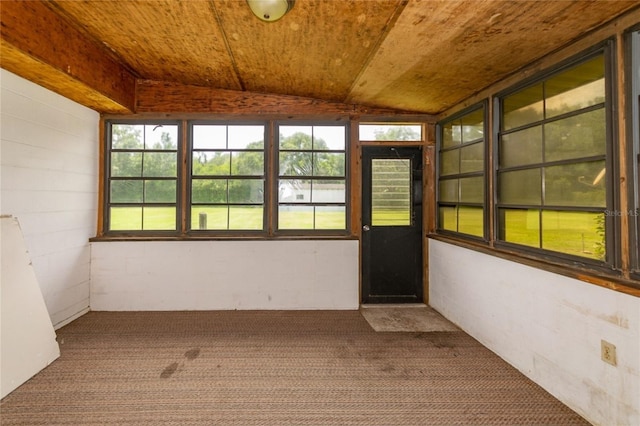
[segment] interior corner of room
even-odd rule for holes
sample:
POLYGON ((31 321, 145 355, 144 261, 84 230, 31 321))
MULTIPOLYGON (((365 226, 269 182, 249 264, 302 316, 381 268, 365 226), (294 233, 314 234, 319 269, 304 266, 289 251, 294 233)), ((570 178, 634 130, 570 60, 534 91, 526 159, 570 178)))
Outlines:
POLYGON ((464 331, 592 424, 638 424, 640 418, 640 6, 634 1, 598 2, 429 2, 397 0, 341 2, 289 2, 284 15, 271 23, 263 10, 257 18, 243 1, 164 2, 162 7, 130 1, 3 1, 0 84, 2 260, 2 397, 59 357, 55 332, 91 311, 362 311, 382 324, 379 333, 401 331, 402 306, 427 306, 436 314, 427 332, 464 331), (384 312, 363 306, 379 305, 401 310, 384 312))

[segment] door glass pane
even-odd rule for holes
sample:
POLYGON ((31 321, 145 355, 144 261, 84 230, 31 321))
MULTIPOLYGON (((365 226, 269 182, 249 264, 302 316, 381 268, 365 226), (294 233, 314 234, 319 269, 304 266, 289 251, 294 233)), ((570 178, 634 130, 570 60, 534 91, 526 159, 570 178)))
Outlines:
POLYGON ((372 226, 405 226, 411 224, 411 161, 407 159, 372 159, 372 188, 371 192, 372 202, 372 226))

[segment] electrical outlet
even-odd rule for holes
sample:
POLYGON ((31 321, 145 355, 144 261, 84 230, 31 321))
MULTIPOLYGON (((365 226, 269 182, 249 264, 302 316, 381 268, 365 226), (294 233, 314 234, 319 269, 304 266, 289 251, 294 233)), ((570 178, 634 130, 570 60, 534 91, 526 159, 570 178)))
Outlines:
POLYGON ((618 365, 617 364, 616 351, 616 346, 611 343, 601 339, 601 359, 606 362, 614 366, 618 365))

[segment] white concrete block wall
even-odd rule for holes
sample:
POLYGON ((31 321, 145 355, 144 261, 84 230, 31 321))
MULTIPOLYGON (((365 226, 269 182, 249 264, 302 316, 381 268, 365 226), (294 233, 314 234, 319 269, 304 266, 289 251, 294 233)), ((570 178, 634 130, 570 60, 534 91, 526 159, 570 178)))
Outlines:
POLYGON ((634 297, 577 280, 434 240, 429 240, 430 305, 592 423, 598 425, 640 425, 640 298, 634 297), (618 366, 613 366, 601 361, 601 339, 616 345, 618 366))
POLYGON ((4 70, 0 70, 1 99, 0 110, 0 214, 14 216, 19 220, 52 323, 58 327, 89 310, 90 256, 89 238, 95 236, 98 181, 98 150, 99 114, 91 110, 4 70))
POLYGON ((91 268, 91 309, 97 311, 154 310, 302 309, 359 309, 358 274, 358 241, 319 240, 315 241, 201 241, 93 242, 91 268))

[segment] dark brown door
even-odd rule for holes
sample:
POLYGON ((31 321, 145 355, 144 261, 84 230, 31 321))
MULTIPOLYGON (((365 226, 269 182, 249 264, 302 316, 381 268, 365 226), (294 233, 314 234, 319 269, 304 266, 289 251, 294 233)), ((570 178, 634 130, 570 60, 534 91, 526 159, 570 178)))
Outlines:
POLYGON ((418 147, 397 147, 365 146, 362 152, 362 184, 362 303, 414 303, 423 301, 422 211, 422 149, 418 147))

